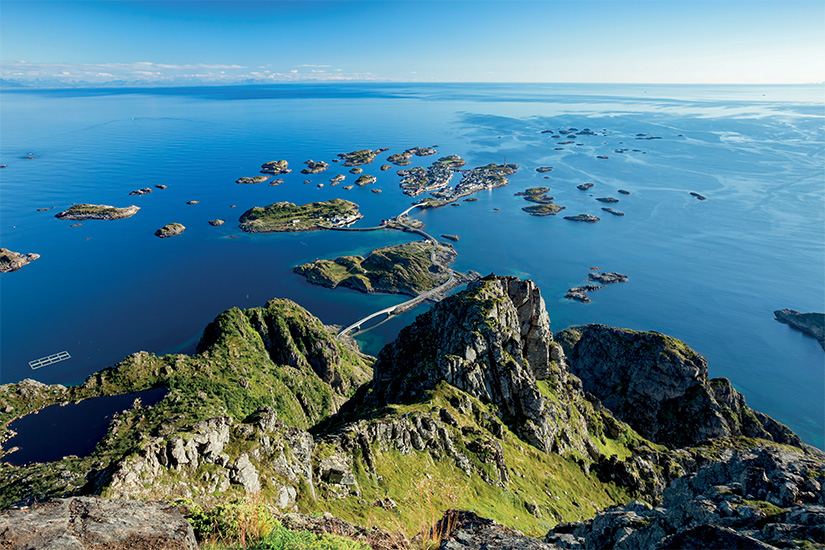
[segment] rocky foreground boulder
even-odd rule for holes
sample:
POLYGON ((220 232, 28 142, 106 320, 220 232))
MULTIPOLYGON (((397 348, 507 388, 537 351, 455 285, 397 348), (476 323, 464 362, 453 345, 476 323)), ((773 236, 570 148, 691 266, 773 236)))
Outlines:
POLYGON ((821 486, 825 479, 825 466, 822 461, 777 448, 763 447, 747 451, 726 451, 720 459, 701 468, 695 473, 678 478, 665 491, 662 505, 655 508, 638 501, 622 506, 613 507, 590 520, 573 524, 560 524, 548 533, 545 541, 561 547, 576 550, 605 549, 640 550, 658 548, 732 548, 743 549, 821 547, 825 544, 825 499, 821 486))
POLYGON ((0 548, 12 550, 103 550, 196 550, 198 546, 192 527, 176 508, 167 504, 86 497, 62 498, 24 508, 14 508, 0 512, 0 548))

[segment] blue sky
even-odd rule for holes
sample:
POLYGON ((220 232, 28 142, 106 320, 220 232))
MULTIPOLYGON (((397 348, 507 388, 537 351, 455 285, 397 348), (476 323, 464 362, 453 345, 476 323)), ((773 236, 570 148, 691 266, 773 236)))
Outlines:
POLYGON ((467 82, 802 83, 825 81, 825 0, 562 0, 382 1, 216 2, 118 2, 102 0, 87 2, 0 0, 0 74, 4 79, 69 84, 110 82, 159 84, 265 82, 312 80, 366 80, 467 82))

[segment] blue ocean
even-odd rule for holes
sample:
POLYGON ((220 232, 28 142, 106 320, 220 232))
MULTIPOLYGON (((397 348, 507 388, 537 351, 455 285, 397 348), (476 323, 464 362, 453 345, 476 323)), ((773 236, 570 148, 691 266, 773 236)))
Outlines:
MULTIPOLYGON (((588 322, 662 332, 681 339, 707 358, 711 377, 728 377, 751 406, 789 425, 808 443, 825 449, 825 353, 816 341, 774 320, 773 311, 786 307, 804 312, 825 311, 825 87, 817 86, 715 86, 504 84, 361 84, 349 83, 159 89, 3 90, 0 97, 0 206, 0 247, 42 256, 16 272, 0 275, 0 383, 32 378, 48 383, 73 384, 139 350, 162 354, 193 351, 206 324, 228 307, 256 307, 275 297, 292 299, 329 324, 343 325, 407 298, 314 287, 292 272, 292 266, 317 259, 357 253, 415 238, 398 232, 247 234, 238 229, 238 217, 247 209, 283 200, 300 204, 341 197, 358 203, 365 217, 355 225, 370 226, 409 207, 413 199, 402 194, 395 168, 381 172, 386 156, 417 146, 437 148, 436 157, 413 157, 413 166, 427 166, 438 157, 458 153, 470 167, 506 162, 521 166, 506 187, 482 191, 474 202, 411 213, 433 235, 458 234, 456 269, 530 278, 540 285, 555 331, 588 322), (337 163, 317 176, 298 173, 307 159, 330 161, 341 152, 389 147, 363 171, 379 178, 374 186, 342 189, 356 178, 337 163), (123 220, 71 222, 53 216, 75 202, 141 207, 137 215, 123 220), (591 293, 587 304, 564 299, 566 289, 586 283, 591 266, 628 275, 628 280, 591 293), (533 217, 521 210, 530 204, 514 193, 543 185, 565 210, 558 216, 533 217), (235 184, 239 177, 257 175, 263 162, 286 159, 293 170, 280 186, 235 184), (66 350, 72 358, 33 371, 29 361, 66 350), (175 221, 187 227, 181 236, 158 240, 153 231, 175 221), (602 219, 593 225, 568 221, 562 215, 594 214, 602 219), (330 177, 347 174, 347 183, 331 187, 330 177), (130 190, 152 187, 152 194, 129 196, 130 190), (607 205, 625 213, 620 217, 601 211, 607 205), (611 206, 595 200, 601 196, 620 199, 611 206), (218 228, 206 223, 216 217, 227 221, 218 228), (573 129, 574 140, 558 132, 573 129)), ((427 306, 422 306, 358 336, 364 350, 374 354, 427 306)))

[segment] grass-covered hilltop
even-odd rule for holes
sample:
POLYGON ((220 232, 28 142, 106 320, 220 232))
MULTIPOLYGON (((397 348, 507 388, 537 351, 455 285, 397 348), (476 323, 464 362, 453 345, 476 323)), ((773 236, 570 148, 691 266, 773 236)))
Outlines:
MULTIPOLYGON (((27 381, 0 386, 0 420, 5 431, 11 420, 50 404, 158 387, 169 389, 162 401, 150 407, 135 406, 117 415, 90 457, 66 457, 53 463, 0 467, 2 507, 82 494, 142 501, 182 501, 199 537, 223 544, 252 544, 251 528, 280 533, 290 529, 343 533, 375 548, 479 548, 498 540, 491 548, 753 548, 821 546, 825 468, 821 452, 805 446, 787 427, 751 409, 727 379, 709 379, 706 360, 680 341, 660 334, 592 325, 567 329, 554 338, 539 289, 530 281, 489 275, 423 313, 375 358, 367 357, 296 303, 275 299, 262 308, 226 310, 207 327, 195 355, 156 356, 142 351, 70 388, 27 381)), ((347 548, 340 539, 323 548, 347 548)))
POLYGON ((265 207, 253 207, 242 214, 239 219, 241 230, 251 233, 306 231, 346 226, 361 218, 358 205, 352 202, 340 199, 333 199, 328 201, 297 205, 287 202, 277 202, 265 207))

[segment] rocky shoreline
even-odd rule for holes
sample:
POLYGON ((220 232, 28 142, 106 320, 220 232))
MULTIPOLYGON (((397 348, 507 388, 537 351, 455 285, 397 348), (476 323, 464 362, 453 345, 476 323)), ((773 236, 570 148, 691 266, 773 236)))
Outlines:
POLYGON ((0 248, 0 273, 6 273, 16 271, 41 257, 39 254, 33 253, 23 254, 11 251, 5 248, 0 248))

